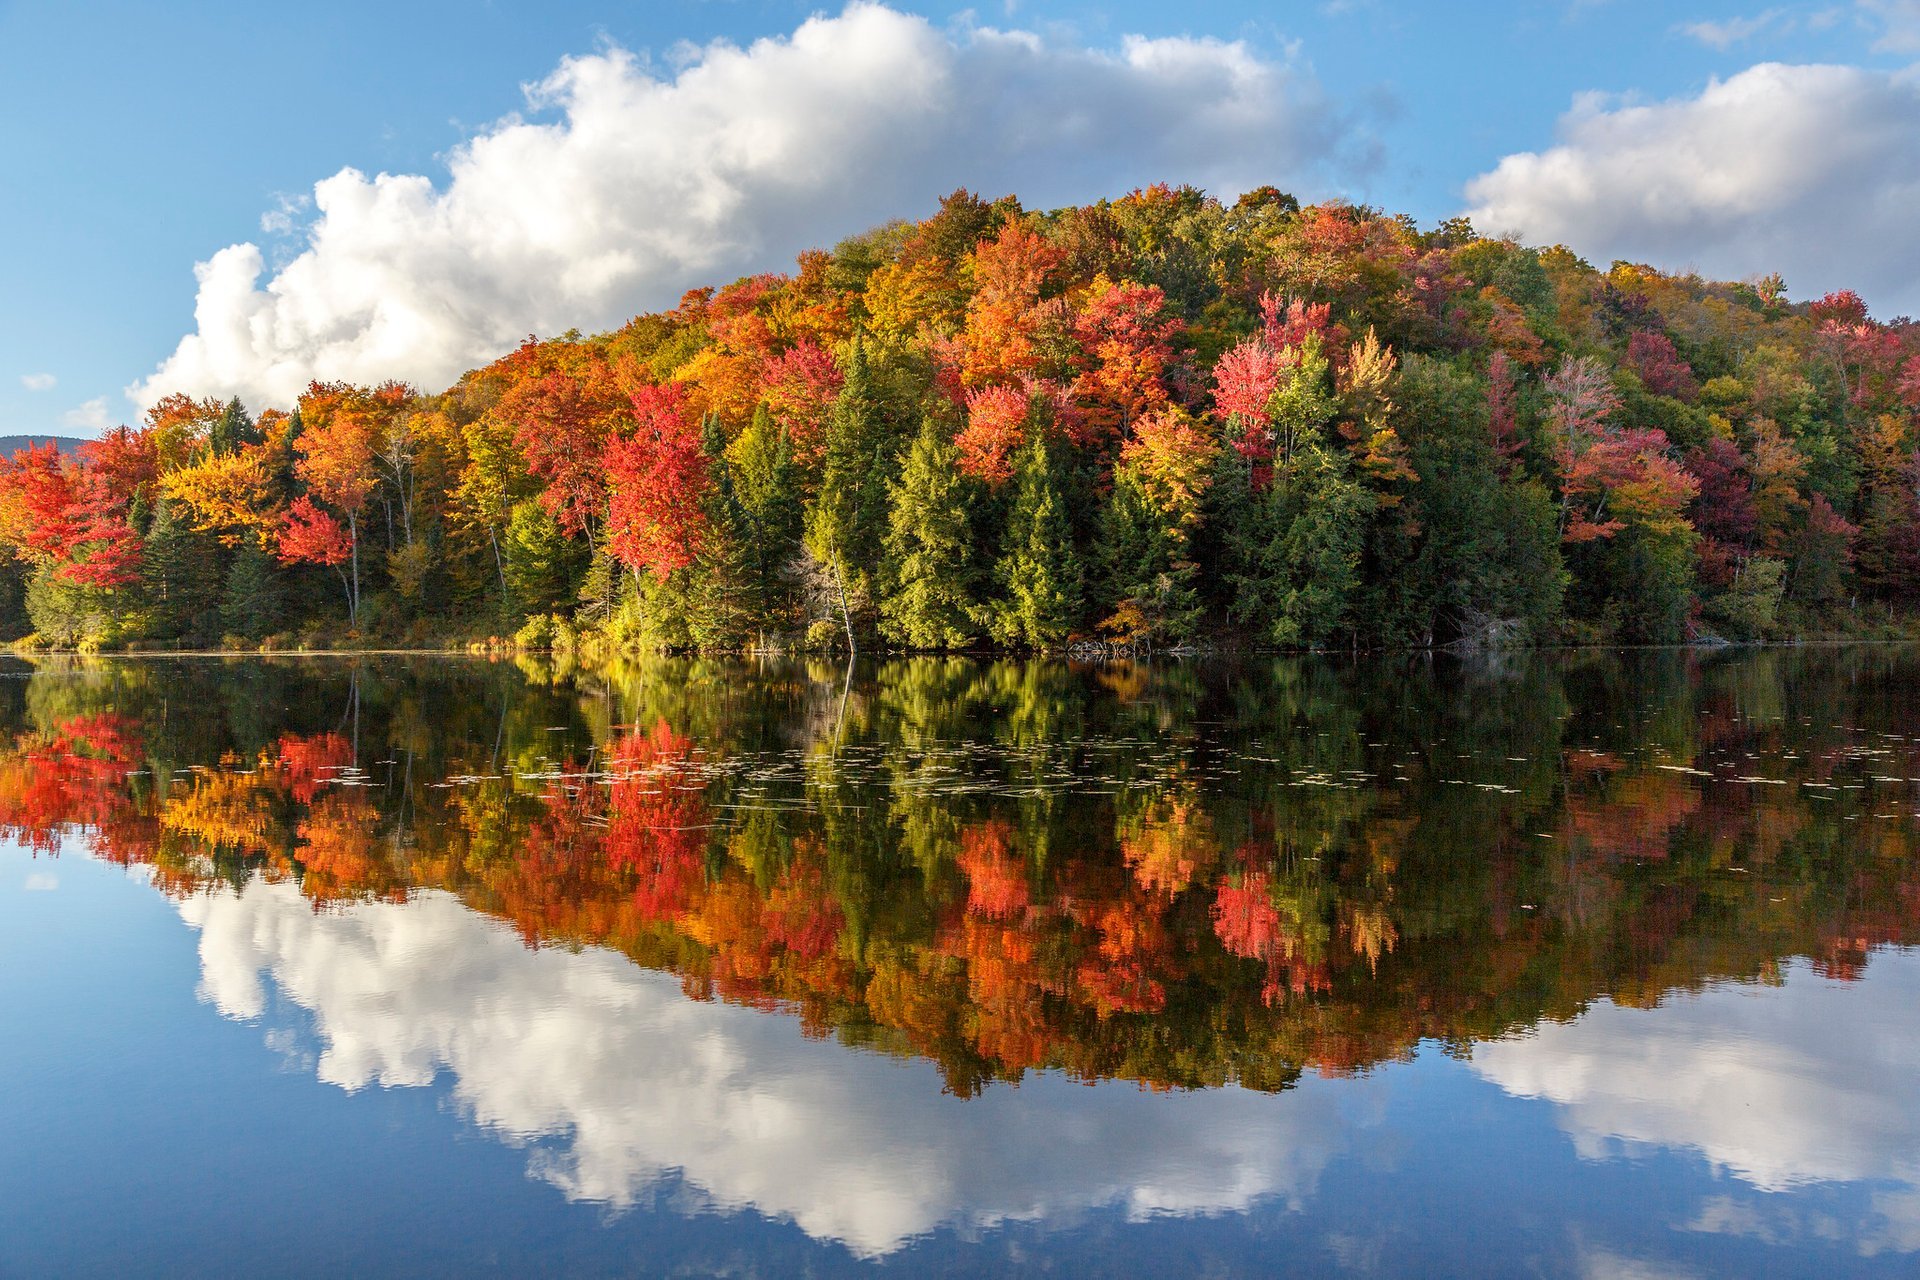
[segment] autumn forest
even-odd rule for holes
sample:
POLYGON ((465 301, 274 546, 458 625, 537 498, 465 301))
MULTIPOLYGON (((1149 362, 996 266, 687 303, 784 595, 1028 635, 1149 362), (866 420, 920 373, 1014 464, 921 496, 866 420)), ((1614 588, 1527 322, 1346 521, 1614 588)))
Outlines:
POLYGON ((1225 204, 1191 188, 1155 186, 1112 201, 1040 213, 956 191, 924 222, 890 224, 801 256, 793 272, 700 289, 611 333, 534 338, 444 390, 317 381, 291 405, 172 396, 73 453, 28 447, 0 467, 0 635, 52 648, 439 645, 493 638, 529 649, 600 651, 1319 648, 1734 640, 1895 633, 1920 590, 1920 325, 1874 320, 1855 293, 1791 302, 1779 277, 1730 284, 1491 237, 1457 219, 1429 230, 1364 207, 1300 204, 1270 187, 1225 204))

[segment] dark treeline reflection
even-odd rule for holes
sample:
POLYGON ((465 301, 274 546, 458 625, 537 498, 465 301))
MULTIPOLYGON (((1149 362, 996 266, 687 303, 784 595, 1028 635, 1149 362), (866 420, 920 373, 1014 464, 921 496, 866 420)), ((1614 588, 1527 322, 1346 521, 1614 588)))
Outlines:
POLYGON ((1169 1086, 1285 1087, 1305 1069, 1338 1074, 1408 1055, 1422 1038, 1460 1046, 1608 999, 1636 1006, 1720 978, 1775 980, 1786 957, 1807 955, 1829 976, 1855 976, 1871 947, 1920 937, 1915 808, 1920 792, 1920 661, 1908 650, 1854 648, 1750 653, 1543 656, 1499 665, 1410 658, 1185 667, 917 660, 865 667, 665 661, 595 674, 483 661, 68 662, 12 666, 0 682, 0 824, 48 853, 81 834, 98 857, 146 866, 168 894, 223 892, 256 876, 297 882, 315 908, 441 889, 515 928, 530 946, 605 946, 680 977, 689 996, 787 1009, 815 1034, 936 1061, 958 1093, 1042 1067, 1169 1086))

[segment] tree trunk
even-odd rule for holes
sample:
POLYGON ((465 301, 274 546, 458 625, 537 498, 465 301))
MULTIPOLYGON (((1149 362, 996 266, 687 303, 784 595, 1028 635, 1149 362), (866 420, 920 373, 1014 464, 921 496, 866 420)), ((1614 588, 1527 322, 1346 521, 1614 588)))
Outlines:
POLYGON ((843 626, 849 649, 850 660, 857 652, 857 646, 851 624, 844 570, 840 557, 836 554, 834 562, 836 586, 843 622, 843 626))
POLYGON ((496 530, 490 522, 488 528, 490 543, 496 563, 496 567, 502 598, 503 609, 509 606, 509 599, 507 582, 504 575, 504 565, 498 544, 496 530))
POLYGON ((352 570, 351 584, 349 590, 349 614, 350 628, 357 628, 357 614, 360 592, 358 561, 357 519, 353 512, 348 512, 350 540, 350 555, 352 570))

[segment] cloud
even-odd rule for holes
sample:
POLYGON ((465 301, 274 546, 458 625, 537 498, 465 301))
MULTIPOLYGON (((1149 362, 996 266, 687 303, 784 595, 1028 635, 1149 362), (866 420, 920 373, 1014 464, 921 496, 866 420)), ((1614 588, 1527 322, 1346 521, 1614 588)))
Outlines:
POLYGON ((1920 0, 1859 0, 1859 9, 1871 27, 1878 30, 1878 37, 1873 47, 1876 52, 1907 53, 1920 52, 1920 0))
POLYGON ((1791 29, 1793 25, 1791 18, 1782 24, 1783 11, 1775 8, 1750 17, 1736 17, 1718 21, 1704 20, 1681 24, 1677 29, 1701 43, 1718 50, 1724 51, 1778 25, 1783 32, 1791 29))
POLYGON ((1847 66, 1764 64, 1710 84, 1697 96, 1643 105, 1584 98, 1561 122, 1559 146, 1510 156, 1466 185, 1469 214, 1483 231, 1514 231, 1535 242, 1561 242, 1602 261, 1618 257, 1693 268, 1715 276, 1747 279, 1778 269, 1798 298, 1846 287, 1857 289, 1882 313, 1920 311, 1920 238, 1912 235, 1912 212, 1920 195, 1920 84, 1911 72, 1889 73, 1847 66))
POLYGON ((1903 1195, 1920 1189, 1920 1064, 1911 1051, 1920 1031, 1920 953, 1883 951, 1873 959, 1866 982, 1843 984, 1819 979, 1805 962, 1794 963, 1780 989, 1726 986, 1672 998, 1653 1011, 1602 1003, 1571 1023, 1544 1023, 1524 1036, 1480 1045, 1473 1055, 1474 1070, 1516 1096, 1550 1099, 1560 1107, 1560 1122, 1583 1155, 1602 1159, 1615 1144, 1692 1149, 1754 1188, 1774 1192, 1814 1182, 1874 1182, 1903 1195))
POLYGON ((67 427, 90 432, 103 431, 113 425, 105 397, 95 397, 63 413, 60 421, 67 427))
MULTIPOLYGON (((895 216, 926 213, 938 196, 959 185, 1048 205, 1083 200, 1156 180, 1191 181, 1227 195, 1267 181, 1324 186, 1371 163, 1371 144, 1300 67, 1218 39, 1125 37, 1115 49, 1090 49, 1029 32, 966 26, 945 29, 885 7, 857 2, 837 16, 814 16, 786 37, 675 48, 665 68, 619 47, 565 60, 546 80, 526 88, 528 115, 504 118, 450 153, 447 180, 345 169, 315 184, 303 250, 271 275, 258 245, 231 244, 197 266, 196 330, 130 396, 144 404, 171 390, 285 404, 310 378, 403 378, 438 387, 528 333, 601 328, 675 301, 685 288, 791 262, 792 255, 895 216)), ((282 202, 267 225, 290 230, 299 204, 282 202)))
POLYGON ((1115 1207, 1132 1219, 1241 1211, 1267 1196, 1305 1197, 1358 1123, 1377 1123, 1377 1091, 1348 1082, 1309 1082, 1280 1096, 1227 1088, 1165 1095, 1119 1081, 1089 1087, 1045 1074, 962 1101, 943 1090, 935 1067, 808 1038, 792 1016, 686 999, 677 981, 601 948, 529 950, 509 927, 474 913, 445 892, 316 913, 292 884, 255 880, 237 893, 228 889, 178 902, 182 917, 200 933, 201 994, 229 1018, 258 1019, 271 1007, 264 974, 286 999, 311 1012, 318 1079, 343 1088, 428 1086, 445 1074, 460 1110, 488 1132, 530 1150, 531 1171, 573 1199, 627 1207, 658 1182, 676 1175, 723 1211, 751 1207, 866 1255, 880 1255, 943 1225, 969 1230, 1115 1207))
POLYGON ((23 387, 30 391, 38 392, 53 389, 57 384, 57 377, 50 373, 41 372, 22 375, 20 381, 23 387))

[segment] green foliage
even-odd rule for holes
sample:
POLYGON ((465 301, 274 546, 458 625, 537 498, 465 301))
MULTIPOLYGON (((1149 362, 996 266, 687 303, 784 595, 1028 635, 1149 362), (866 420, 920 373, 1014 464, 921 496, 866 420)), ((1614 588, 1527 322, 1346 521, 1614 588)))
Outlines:
POLYGON ((1129 645, 1177 644, 1193 637, 1202 612, 1198 564, 1191 556, 1186 531, 1154 503, 1137 471, 1124 467, 1116 472, 1112 492, 1102 515, 1099 539, 1102 591, 1106 614, 1099 627, 1120 642, 1129 645))
POLYGON ((516 608, 526 612, 545 611, 574 596, 574 585, 586 558, 579 543, 565 536, 553 516, 535 500, 525 500, 514 506, 503 541, 505 576, 516 608))
POLYGON ((159 502, 147 533, 142 559, 143 592, 150 604, 152 635, 160 639, 210 643, 230 627, 223 626, 220 610, 226 579, 222 550, 212 535, 193 530, 172 502, 159 502))
POLYGON ((1756 556, 1744 565, 1729 589, 1707 601, 1703 610, 1707 617, 1723 628, 1730 638, 1744 640, 1763 640, 1770 634, 1775 626, 1785 594, 1786 564, 1780 560, 1756 556))
POLYGON ((40 641, 48 646, 89 651, 109 647, 144 635, 150 621, 144 611, 135 606, 123 591, 76 585, 60 578, 53 570, 42 568, 29 579, 25 592, 25 610, 40 641))
POLYGON ((256 641, 276 630, 280 623, 282 605, 278 579, 271 558, 257 547, 247 546, 237 550, 227 574, 219 609, 222 632, 256 641))
POLYGON ((1078 624, 1082 606, 1083 572, 1047 442, 1037 432, 1022 452, 1015 478, 1018 493, 1008 522, 996 576, 1002 594, 990 607, 992 634, 1002 643, 1035 650, 1055 649, 1066 642, 1078 624))
POLYGON ((886 542, 888 590, 882 602, 882 633, 892 641, 917 649, 959 648, 972 643, 978 608, 974 599, 968 515, 969 487, 957 470, 958 452, 932 416, 928 416, 908 453, 899 479, 892 488, 886 542))

